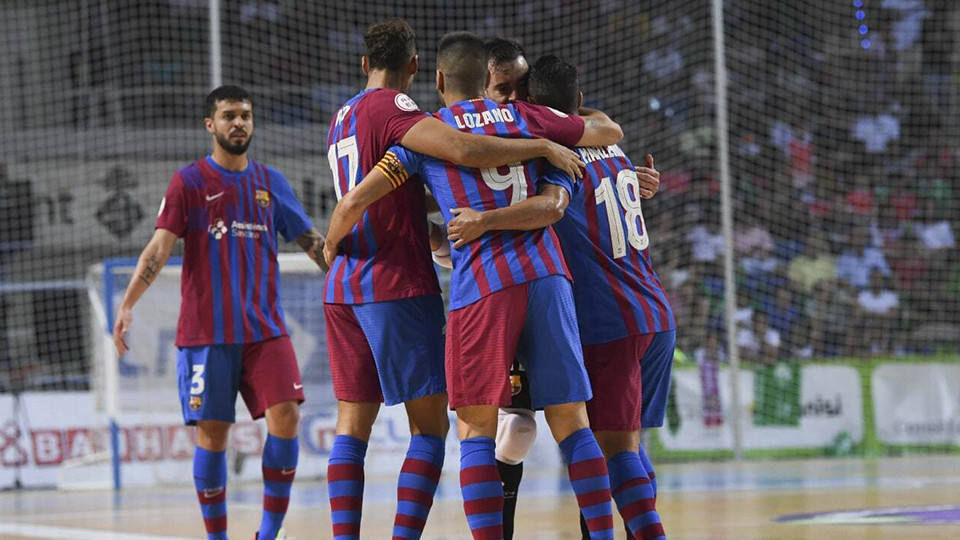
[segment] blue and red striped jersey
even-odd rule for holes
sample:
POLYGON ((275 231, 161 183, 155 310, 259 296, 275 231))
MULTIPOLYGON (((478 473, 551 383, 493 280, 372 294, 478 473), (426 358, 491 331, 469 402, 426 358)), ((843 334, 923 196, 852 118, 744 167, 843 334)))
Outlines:
MULTIPOLYGON (((396 185, 403 184, 408 176, 420 174, 436 199, 446 222, 452 219, 451 208, 468 207, 481 211, 509 206, 537 194, 542 181, 557 184, 572 192, 573 186, 568 175, 540 159, 498 168, 478 169, 459 166, 417 153, 398 146, 388 152, 381 167, 396 185)), ((569 275, 556 234, 551 227, 528 232, 491 231, 462 248, 452 250, 453 271, 451 282, 450 310, 459 309, 501 289, 552 275, 569 275)), ((478 99, 456 103, 439 111, 436 116, 452 126, 467 132, 516 138, 532 138, 531 123, 525 113, 531 106, 499 105, 493 101, 478 99)), ((582 124, 566 122, 556 136, 577 139, 582 135, 582 124)), ((536 111, 531 114, 538 120, 545 111, 536 111)))
POLYGON ((209 155, 181 169, 173 175, 159 212, 156 227, 168 230, 185 240, 181 282, 182 300, 176 340, 178 347, 206 345, 251 343, 285 335, 287 331, 279 298, 280 280, 277 233, 290 241, 311 229, 312 225, 286 179, 279 171, 252 160, 244 171, 230 171, 219 166, 209 155))
POLYGON ((560 238, 574 281, 573 287, 582 341, 585 345, 603 343, 634 335, 673 330, 676 326, 671 308, 658 276, 653 267, 649 251, 649 239, 642 214, 638 180, 632 163, 617 145, 599 148, 576 148, 587 166, 584 178, 575 184, 573 196, 563 218, 554 226, 560 238))
MULTIPOLYGON (((439 293, 440 289, 430 253, 423 183, 418 180, 409 182, 371 205, 341 244, 341 250, 326 276, 324 302, 340 304, 357 304, 392 300, 439 293)), ((343 105, 332 120, 327 140, 328 158, 338 199, 360 182, 373 168, 391 146, 398 144, 410 128, 427 117, 407 95, 391 89, 376 88, 364 90, 343 105)))

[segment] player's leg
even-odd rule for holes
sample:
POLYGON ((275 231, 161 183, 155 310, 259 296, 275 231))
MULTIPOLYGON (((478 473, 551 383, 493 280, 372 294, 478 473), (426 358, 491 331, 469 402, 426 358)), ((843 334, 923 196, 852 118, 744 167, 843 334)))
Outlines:
POLYGON ((209 346, 181 348, 178 355, 178 379, 183 416, 186 424, 197 426, 197 445, 194 456, 193 469, 194 481, 207 535, 207 540, 227 540, 227 518, 226 495, 227 472, 226 453, 229 429, 235 420, 235 402, 240 382, 242 346, 226 345, 209 346))
POLYGON ((324 309, 331 376, 338 407, 336 434, 328 462, 327 478, 334 540, 359 540, 364 484, 364 461, 370 434, 383 398, 373 354, 351 305, 325 304, 324 309))
POLYGON ((495 457, 495 438, 498 421, 498 408, 510 403, 509 367, 513 360, 526 316, 528 285, 523 284, 498 291, 474 303, 451 312, 447 325, 446 375, 451 408, 455 408, 458 419, 458 434, 461 440, 460 477, 464 508, 473 537, 478 540, 503 538, 503 492, 495 457))
POLYGON ((385 404, 405 403, 411 429, 411 441, 398 478, 398 504, 394 522, 393 539, 420 539, 433 502, 443 463, 445 447, 444 443, 449 427, 443 353, 443 329, 445 322, 443 303, 440 295, 427 295, 412 298, 354 306, 354 312, 366 336, 374 357, 385 404))
POLYGON ((529 377, 533 408, 543 407, 546 420, 567 462, 570 480, 582 512, 586 516, 591 538, 613 538, 612 511, 609 478, 603 456, 589 425, 584 402, 590 399, 592 394, 584 365, 570 282, 561 276, 552 276, 531 283, 528 312, 537 316, 528 318, 521 340, 521 348, 529 377))
POLYGON ((585 363, 592 383, 598 392, 587 405, 590 421, 607 461, 613 497, 632 537, 643 540, 665 538, 659 515, 656 511, 652 485, 638 453, 641 412, 641 363, 653 340, 654 334, 632 336, 616 341, 584 347, 585 363))
POLYGON ((503 523, 505 540, 511 540, 513 535, 518 493, 523 471, 523 461, 535 442, 537 428, 534 413, 531 408, 528 384, 525 372, 515 363, 511 371, 511 403, 508 409, 501 408, 498 413, 498 426, 496 438, 496 458, 504 493, 503 523))
POLYGON ((251 416, 255 420, 265 416, 268 432, 262 455, 262 475, 264 486, 261 523, 256 538, 260 540, 272 540, 279 536, 289 503, 289 498, 296 472, 299 450, 299 406, 304 400, 303 387, 295 354, 290 337, 285 336, 246 345, 243 350, 243 372, 240 390, 251 416))

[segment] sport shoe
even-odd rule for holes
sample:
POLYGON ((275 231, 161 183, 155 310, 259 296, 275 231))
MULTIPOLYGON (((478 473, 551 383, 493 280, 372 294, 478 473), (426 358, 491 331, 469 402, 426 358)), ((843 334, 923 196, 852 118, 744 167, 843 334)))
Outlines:
MULTIPOLYGON (((275 537, 274 536, 274 540, 286 540, 286 538, 285 529, 281 528, 277 533, 275 537)), ((259 532, 255 532, 254 540, 259 540, 259 532)))

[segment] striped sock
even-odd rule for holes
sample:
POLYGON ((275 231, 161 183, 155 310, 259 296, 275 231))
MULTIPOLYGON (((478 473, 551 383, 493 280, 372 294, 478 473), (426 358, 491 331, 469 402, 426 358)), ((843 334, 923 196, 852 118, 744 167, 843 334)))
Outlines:
POLYGON ((613 539, 614 537, 610 488, 610 480, 600 448, 593 434, 587 427, 570 435, 560 443, 561 450, 568 464, 569 477, 582 513, 586 520, 591 539, 613 539))
POLYGON ((334 540, 359 540, 364 482, 363 466, 367 445, 364 441, 345 435, 336 435, 328 462, 328 493, 332 512, 333 536, 334 540))
POLYGON ((642 465, 647 474, 653 489, 654 500, 656 500, 658 490, 657 487, 657 482, 655 472, 651 461, 644 449, 644 448, 641 444, 638 451, 642 465))
POLYGON ((474 540, 503 540, 502 512, 503 508, 503 492, 495 457, 495 441, 487 436, 461 440, 460 482, 465 512, 474 540))
POLYGON ((427 435, 414 435, 411 440, 398 480, 398 502, 393 531, 393 540, 420 539, 431 508, 443 465, 445 449, 443 440, 439 437, 427 435))
POLYGON ((281 527, 288 507, 290 494, 295 475, 298 460, 299 442, 297 437, 290 439, 280 438, 269 434, 263 450, 262 463, 262 469, 264 485, 263 507, 261 524, 258 535, 258 540, 273 540, 281 527))
POLYGON ((226 491, 227 471, 226 452, 213 452, 197 447, 195 451, 193 469, 195 485, 207 534, 207 540, 228 540, 227 533, 227 509, 225 497, 226 491))
POLYGON ((634 537, 638 540, 667 539, 655 506, 653 487, 641 462, 640 456, 632 452, 623 452, 610 458, 607 463, 610 473, 610 481, 613 487, 613 496, 620 512, 634 537))

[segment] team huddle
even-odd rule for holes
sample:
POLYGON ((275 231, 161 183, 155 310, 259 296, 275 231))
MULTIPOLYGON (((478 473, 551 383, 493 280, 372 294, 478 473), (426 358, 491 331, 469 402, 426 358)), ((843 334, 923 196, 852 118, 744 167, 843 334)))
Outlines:
POLYGON ((660 427, 663 421, 675 340, 672 310, 650 261, 640 199, 653 197, 659 180, 651 156, 637 169, 618 146, 622 129, 602 112, 583 108, 576 67, 550 54, 529 66, 521 46, 503 38, 486 42, 468 31, 445 34, 437 48, 436 89, 445 107, 430 116, 406 95, 419 68, 413 30, 398 18, 368 27, 362 64, 368 85, 335 113, 327 139, 328 158, 338 199, 325 240, 312 225, 282 174, 245 156, 253 133, 253 102, 241 88, 222 86, 206 97, 205 125, 214 142, 214 152, 175 173, 163 201, 153 238, 144 251, 118 312, 113 338, 121 355, 128 349, 123 337, 132 322, 132 308, 166 262, 177 238, 184 238, 183 300, 177 334, 180 397, 185 422, 198 426, 193 475, 209 540, 227 540, 226 445, 238 391, 254 418, 266 417, 268 436, 263 452, 264 510, 255 539, 279 539, 297 464, 299 406, 305 396, 278 297, 277 233, 296 242, 326 273, 323 305, 333 389, 338 402, 336 436, 330 453, 327 479, 334 539, 360 539, 366 445, 381 404, 405 404, 411 431, 410 444, 399 475, 393 539, 420 539, 429 515, 445 457, 449 407, 456 412, 463 508, 474 540, 511 539, 522 465, 536 435, 535 409, 542 411, 567 465, 585 539, 614 538, 613 498, 631 539, 666 538, 656 510, 656 476, 639 439, 639 427, 660 427), (449 314, 445 314, 434 263, 452 267, 449 314), (433 209, 440 213, 444 226, 428 221, 433 209))

